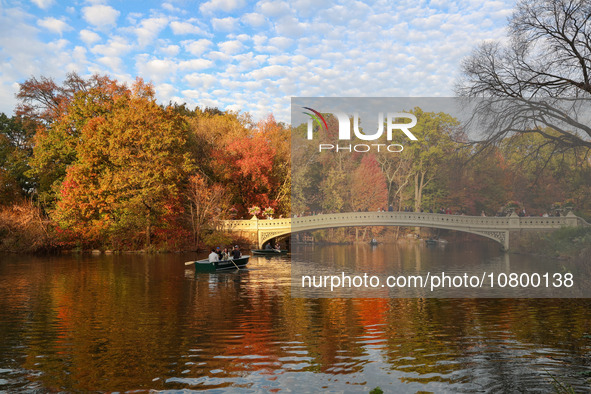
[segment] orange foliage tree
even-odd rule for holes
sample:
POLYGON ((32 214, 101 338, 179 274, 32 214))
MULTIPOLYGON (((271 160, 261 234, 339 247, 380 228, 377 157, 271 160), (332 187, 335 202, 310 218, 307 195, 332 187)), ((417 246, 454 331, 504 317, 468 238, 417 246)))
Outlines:
POLYGON ((116 247, 136 247, 142 244, 151 246, 154 231, 169 238, 168 233, 178 231, 182 232, 180 220, 182 209, 179 186, 192 167, 186 149, 186 128, 180 116, 170 109, 160 107, 155 102, 153 88, 139 80, 130 88, 122 89, 116 84, 108 84, 102 88, 78 92, 63 117, 37 138, 39 142, 35 152, 35 169, 40 172, 53 165, 51 158, 59 157, 67 148, 66 163, 61 163, 64 174, 62 182, 59 172, 54 175, 54 184, 57 194, 57 202, 51 216, 61 227, 80 235, 82 241, 89 244, 98 244, 107 239, 116 247), (50 144, 55 138, 63 144, 50 144))

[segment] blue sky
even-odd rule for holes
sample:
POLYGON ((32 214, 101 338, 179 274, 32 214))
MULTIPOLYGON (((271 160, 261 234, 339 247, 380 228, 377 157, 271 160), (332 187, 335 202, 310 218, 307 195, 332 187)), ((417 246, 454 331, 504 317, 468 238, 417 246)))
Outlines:
POLYGON ((0 0, 0 112, 11 114, 15 106, 18 84, 31 76, 49 76, 60 82, 68 71, 75 71, 82 75, 101 73, 129 83, 139 76, 155 85, 158 101, 165 103, 172 101, 251 113, 256 121, 272 112, 278 120, 289 122, 290 96, 346 96, 365 97, 451 96, 461 60, 481 40, 502 38, 515 1, 502 0, 428 1, 334 1, 312 0, 278 1, 214 0, 206 1, 171 0, 166 2, 82 0, 78 1, 40 0, 22 1, 0 0))

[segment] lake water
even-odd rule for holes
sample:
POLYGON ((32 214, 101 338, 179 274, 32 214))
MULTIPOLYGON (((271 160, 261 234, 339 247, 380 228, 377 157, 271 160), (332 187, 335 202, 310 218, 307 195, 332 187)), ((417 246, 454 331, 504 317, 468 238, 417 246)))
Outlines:
MULTIPOLYGON (((199 256, 192 254, 88 256, 84 255, 50 257, 0 256, 0 392, 198 390, 213 389, 236 392, 364 392, 379 386, 386 392, 487 392, 552 391, 557 383, 584 392, 591 388, 591 302, 586 299, 501 299, 291 298, 291 257, 252 258, 246 271, 197 275, 183 263, 199 256)), ((412 246, 414 257, 418 253, 429 259, 457 259, 462 252, 477 259, 498 258, 501 252, 491 252, 490 242, 474 243, 437 249, 412 246)), ((380 245, 388 256, 395 252, 405 256, 407 246, 380 245)), ((333 254, 345 246, 317 247, 320 253, 333 254)))

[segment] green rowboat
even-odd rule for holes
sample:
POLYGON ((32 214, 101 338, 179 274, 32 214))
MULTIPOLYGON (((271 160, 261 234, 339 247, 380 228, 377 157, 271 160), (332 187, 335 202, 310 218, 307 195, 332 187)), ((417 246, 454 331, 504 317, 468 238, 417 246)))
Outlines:
POLYGON ((207 259, 195 261, 194 264, 196 272, 214 272, 218 271, 244 268, 247 264, 249 260, 250 255, 245 255, 238 259, 226 260, 215 262, 211 262, 207 259))

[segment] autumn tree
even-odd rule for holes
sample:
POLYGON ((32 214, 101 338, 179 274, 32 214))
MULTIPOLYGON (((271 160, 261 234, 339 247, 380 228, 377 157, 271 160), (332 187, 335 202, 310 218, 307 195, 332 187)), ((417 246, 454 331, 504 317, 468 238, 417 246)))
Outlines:
MULTIPOLYGON (((591 188, 590 163, 587 156, 575 149, 570 150, 557 154, 553 146, 544 143, 544 138, 537 134, 519 134, 504 140, 500 146, 515 177, 513 188, 514 200, 524 203, 530 211, 540 213, 550 210, 554 203, 572 199, 578 208, 584 207, 588 198, 583 196, 588 195, 591 188)), ((552 134, 556 132, 546 128, 545 133, 552 134)))
POLYGON ((245 215, 249 206, 274 207, 279 214, 288 214, 290 206, 289 145, 289 129, 277 123, 271 116, 254 125, 248 115, 239 115, 231 111, 227 112, 197 109, 186 118, 191 131, 190 151, 198 166, 212 182, 224 185, 230 198, 232 206, 238 210, 240 215, 245 215))
POLYGON ((388 195, 388 205, 394 206, 398 201, 398 209, 402 206, 404 200, 403 195, 403 191, 408 185, 412 178, 411 161, 404 158, 401 154, 390 152, 386 150, 382 150, 376 154, 376 158, 381 168, 386 180, 388 195))
MULTIPOLYGON (((45 85, 53 86, 48 80, 41 78, 45 82, 36 94, 28 96, 26 103, 39 96, 36 100, 40 101, 39 105, 29 107, 28 115, 34 119, 40 118, 44 120, 45 124, 39 126, 34 138, 35 148, 30 162, 31 170, 28 174, 37 181, 37 190, 43 203, 51 207, 55 201, 57 193, 65 177, 68 167, 78 161, 78 148, 83 131, 89 122, 91 129, 110 115, 117 100, 130 94, 129 90, 124 85, 106 77, 92 76, 92 83, 82 84, 83 87, 69 95, 58 94, 49 89, 45 85), (51 93, 57 94, 53 101, 49 99, 51 93)), ((22 84, 20 98, 24 91, 34 90, 36 78, 22 84)), ((67 88, 60 88, 58 92, 65 90, 69 92, 67 88)))
MULTIPOLYGON (((64 121, 50 129, 58 131, 64 142, 71 150, 70 163, 64 168, 65 174, 57 193, 58 201, 52 216, 61 227, 85 236, 89 242, 95 242, 106 236, 138 243, 137 235, 143 234, 145 245, 151 246, 153 228, 164 227, 167 217, 176 215, 176 211, 182 210, 179 187, 187 172, 191 170, 191 163, 186 152, 186 128, 181 118, 173 110, 165 109, 155 104, 153 88, 139 80, 131 87, 122 92, 118 89, 116 95, 108 91, 102 93, 109 98, 102 101, 103 105, 93 112, 97 91, 79 92, 67 111, 79 124, 75 129, 76 139, 72 138, 64 121)), ((36 147, 36 158, 48 157, 48 144, 42 143, 36 147)))
MULTIPOLYGON (((82 78, 76 72, 69 72, 60 86, 53 78, 44 76, 38 77, 32 77, 21 84, 17 96, 19 103, 16 108, 17 115, 45 125, 50 125, 68 112, 70 104, 78 92, 87 92, 91 90, 103 90, 110 85, 112 86, 114 81, 106 76, 101 76, 96 74, 87 79, 82 78)), ((122 85, 117 85, 122 92, 126 88, 122 85)))
POLYGON ((423 197, 426 187, 442 174, 446 162, 451 156, 456 146, 452 138, 459 123, 456 119, 445 113, 437 113, 425 112, 419 108, 415 108, 412 112, 417 118, 417 125, 412 128, 413 134, 417 137, 417 141, 410 141, 404 148, 402 155, 403 160, 407 160, 411 163, 410 171, 412 175, 412 186, 414 198, 414 208, 416 212, 422 208, 423 197))
POLYGON ((35 130, 27 120, 17 116, 9 117, 2 113, 0 116, 0 205, 12 203, 20 198, 31 194, 33 190, 34 186, 33 180, 27 175, 29 169, 29 161, 33 150, 32 139, 35 130))
POLYGON ((497 148, 486 154, 475 154, 474 150, 459 150, 447 161, 440 176, 434 182, 432 191, 427 197, 429 206, 451 208, 454 212, 459 210, 471 215, 479 215, 484 211, 486 215, 495 215, 508 200, 513 199, 514 174, 511 170, 509 165, 501 150, 497 148))
POLYGON ((268 115, 265 119, 261 120, 257 125, 258 132, 265 136, 267 143, 274 148, 273 160, 270 177, 271 183, 270 197, 277 209, 277 213, 288 216, 291 209, 291 164, 290 160, 291 154, 291 129, 285 125, 277 122, 272 115, 268 115))
MULTIPOLYGON (((318 162, 318 153, 313 141, 305 138, 306 132, 305 125, 299 125, 296 127, 292 127, 290 163, 291 171, 291 210, 293 214, 300 215, 311 209, 311 207, 319 207, 326 199, 318 191, 319 185, 326 173, 321 170, 322 164, 318 162)), ((336 212, 331 209, 326 209, 330 212, 336 212)))
POLYGON ((223 212, 229 211, 229 196, 225 187, 218 183, 213 183, 200 174, 190 176, 186 191, 186 195, 189 202, 189 211, 194 245, 197 247, 202 237, 202 233, 205 227, 215 228, 217 223, 224 217, 223 212))
POLYGON ((353 173, 351 187, 351 206, 354 211, 374 211, 380 208, 386 208, 388 200, 388 192, 385 177, 374 155, 372 154, 364 154, 360 164, 356 171, 353 173))

